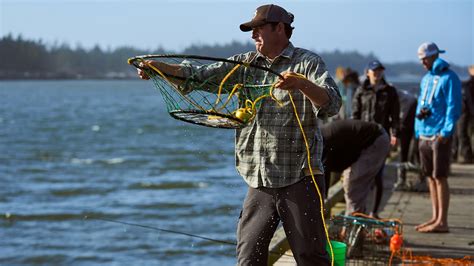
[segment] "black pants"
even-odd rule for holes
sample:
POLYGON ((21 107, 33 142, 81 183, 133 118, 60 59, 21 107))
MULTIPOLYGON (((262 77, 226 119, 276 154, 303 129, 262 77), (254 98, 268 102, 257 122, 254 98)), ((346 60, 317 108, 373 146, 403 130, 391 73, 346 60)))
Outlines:
POLYGON ((401 162, 405 162, 409 161, 409 155, 410 143, 413 138, 414 131, 414 127, 407 127, 402 130, 400 130, 400 160, 401 162))
POLYGON ((384 163, 381 168, 376 175, 374 179, 374 202, 371 213, 379 215, 378 214, 378 210, 382 199, 384 187, 383 189, 383 177, 385 165, 384 163))
MULTIPOLYGON (((311 177, 309 176, 294 184, 283 188, 249 188, 244 203, 237 231, 237 244, 238 265, 258 265, 267 266, 269 244, 281 219, 284 229, 295 259, 299 266, 310 265, 330 265, 329 257, 325 249, 326 239, 320 209, 320 201, 311 177)), ((324 177, 316 174, 315 178, 322 194, 324 194, 324 177)))
POLYGON ((471 143, 471 138, 468 132, 469 129, 470 115, 464 111, 461 115, 456 125, 456 129, 453 137, 452 152, 452 157, 454 162, 456 162, 459 154, 463 162, 472 162, 473 157, 471 143))

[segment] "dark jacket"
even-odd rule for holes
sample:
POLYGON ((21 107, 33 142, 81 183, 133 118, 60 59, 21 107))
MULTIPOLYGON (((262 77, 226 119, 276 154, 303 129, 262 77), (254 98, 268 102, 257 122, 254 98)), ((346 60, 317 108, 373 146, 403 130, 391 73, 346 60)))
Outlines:
POLYGON ((374 143, 374 142, 380 135, 384 134, 381 124, 349 119, 344 120, 338 120, 325 124, 321 126, 321 132, 323 139, 323 147, 322 160, 325 172, 332 172, 330 171, 340 172, 349 167, 355 162, 357 161, 362 151, 374 143))
POLYGON ((462 89, 463 105, 462 112, 465 113, 469 114, 470 116, 474 116, 474 76, 470 76, 470 79, 462 83, 462 89))
POLYGON ((417 97, 405 90, 397 90, 398 96, 399 96, 400 114, 399 119, 400 117, 400 123, 399 130, 400 134, 404 134, 402 132, 414 132, 414 126, 416 113, 417 101, 417 97))
POLYGON ((353 102, 352 106, 353 110, 352 114, 352 118, 369 122, 375 122, 381 124, 387 132, 388 134, 392 134, 397 137, 399 136, 399 114, 400 108, 398 95, 396 89, 384 80, 382 80, 383 87, 377 90, 372 87, 368 79, 366 79, 362 85, 356 91, 353 98, 353 102))

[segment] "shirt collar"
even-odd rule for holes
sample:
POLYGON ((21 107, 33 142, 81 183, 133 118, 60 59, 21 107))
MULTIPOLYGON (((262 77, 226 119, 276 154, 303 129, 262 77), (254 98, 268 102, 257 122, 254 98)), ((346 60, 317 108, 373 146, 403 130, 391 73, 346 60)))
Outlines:
MULTIPOLYGON (((289 59, 293 56, 295 49, 295 48, 291 42, 289 42, 288 46, 273 60, 275 60, 280 57, 283 57, 289 59)), ((257 59, 265 59, 266 57, 264 55, 257 51, 257 59)))

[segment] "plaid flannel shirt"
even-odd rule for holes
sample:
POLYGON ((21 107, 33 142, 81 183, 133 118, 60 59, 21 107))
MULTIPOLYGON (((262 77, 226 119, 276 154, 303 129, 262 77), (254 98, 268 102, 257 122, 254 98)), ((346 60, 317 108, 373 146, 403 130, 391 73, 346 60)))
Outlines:
MULTIPOLYGON (((289 92, 285 90, 275 89, 273 95, 284 104, 280 107, 272 98, 265 98, 257 111, 256 117, 248 126, 236 130, 235 146, 236 168, 249 186, 254 187, 266 187, 275 188, 287 186, 296 183, 306 175, 303 170, 309 168, 307 160, 306 147, 289 98, 289 92)), ((278 73, 289 71, 302 74, 315 84, 325 89, 329 97, 328 103, 324 106, 316 106, 298 90, 291 92, 301 121, 310 146, 312 169, 320 173, 324 172, 321 161, 323 140, 318 125, 317 116, 320 111, 329 117, 337 114, 341 105, 341 98, 337 86, 329 74, 322 59, 316 54, 310 51, 295 47, 290 43, 278 57, 271 61, 261 54, 255 51, 233 56, 229 59, 239 61, 248 62, 269 68, 278 73)), ((190 68, 184 69, 187 74, 198 74, 203 78, 208 74, 222 72, 222 77, 230 71, 229 67, 224 67, 225 63, 221 62, 200 67, 198 72, 190 68)), ((260 84, 270 84, 276 81, 277 77, 266 71, 259 71, 255 83, 260 84)))

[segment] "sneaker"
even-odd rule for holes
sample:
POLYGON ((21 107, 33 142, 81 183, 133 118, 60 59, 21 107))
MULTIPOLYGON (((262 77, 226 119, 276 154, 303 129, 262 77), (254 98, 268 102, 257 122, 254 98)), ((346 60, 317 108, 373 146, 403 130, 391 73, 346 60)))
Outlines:
POLYGON ((406 171, 405 167, 398 167, 397 172, 397 180, 395 184, 394 185, 393 191, 402 191, 406 189, 406 171))

